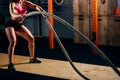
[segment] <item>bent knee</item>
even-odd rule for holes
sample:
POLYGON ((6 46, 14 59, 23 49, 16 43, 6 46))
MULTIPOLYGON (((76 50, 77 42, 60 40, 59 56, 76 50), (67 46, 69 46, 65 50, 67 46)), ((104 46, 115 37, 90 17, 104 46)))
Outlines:
POLYGON ((10 42, 9 40, 9 45, 13 47, 14 46, 16 45, 17 41, 15 40, 11 40, 10 42))
POLYGON ((29 42, 34 42, 35 38, 34 40, 34 36, 32 36, 31 38, 30 36, 29 42))

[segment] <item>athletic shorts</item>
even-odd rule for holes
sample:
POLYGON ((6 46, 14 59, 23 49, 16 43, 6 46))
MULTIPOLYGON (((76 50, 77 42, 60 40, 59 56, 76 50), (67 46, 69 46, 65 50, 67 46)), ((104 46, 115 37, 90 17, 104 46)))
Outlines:
POLYGON ((21 28, 22 24, 23 23, 19 23, 14 21, 10 19, 5 26, 5 28, 9 27, 13 27, 15 30, 16 31, 21 28))

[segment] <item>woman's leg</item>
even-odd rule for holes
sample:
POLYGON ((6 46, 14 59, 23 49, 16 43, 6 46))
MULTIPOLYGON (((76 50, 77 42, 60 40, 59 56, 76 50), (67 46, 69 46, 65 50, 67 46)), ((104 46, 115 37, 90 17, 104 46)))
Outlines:
POLYGON ((22 37, 28 41, 28 47, 30 55, 31 59, 32 58, 36 57, 34 56, 35 46, 34 41, 34 37, 28 29, 23 25, 22 26, 17 32, 16 30, 16 34, 22 37))
POLYGON ((20 36, 28 41, 28 47, 31 59, 32 58, 34 57, 34 53, 35 49, 34 51, 35 46, 34 42, 34 38, 30 31, 23 25, 22 26, 17 32, 16 30, 16 34, 19 36, 20 36))
POLYGON ((13 60, 14 51, 16 43, 16 35, 13 27, 9 27, 5 29, 6 34, 9 41, 8 54, 9 60, 9 64, 8 69, 13 70, 11 71, 15 70, 13 66, 14 65, 9 65, 12 64, 13 60))

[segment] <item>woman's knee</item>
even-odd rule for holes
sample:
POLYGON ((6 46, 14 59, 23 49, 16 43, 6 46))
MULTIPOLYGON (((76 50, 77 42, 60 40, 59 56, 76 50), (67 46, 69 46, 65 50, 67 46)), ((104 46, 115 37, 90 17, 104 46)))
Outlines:
POLYGON ((15 47, 16 46, 16 42, 18 41, 14 40, 11 40, 10 42, 9 40, 9 44, 11 47, 15 47))
POLYGON ((34 42, 35 40, 33 35, 31 38, 30 36, 29 42, 34 42))

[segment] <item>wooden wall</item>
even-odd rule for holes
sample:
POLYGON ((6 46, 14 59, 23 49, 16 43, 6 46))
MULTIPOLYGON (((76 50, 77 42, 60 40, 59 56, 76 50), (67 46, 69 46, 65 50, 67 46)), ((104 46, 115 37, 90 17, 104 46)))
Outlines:
MULTIPOLYGON (((116 0, 105 0, 105 3, 102 3, 101 0, 98 0, 98 25, 99 33, 98 31, 99 43, 97 44, 105 46, 120 46, 120 18, 119 16, 115 16, 115 12, 116 4, 117 4, 116 0)), ((91 19, 92 20, 91 16, 92 16, 91 10, 92 0, 73 0, 73 24, 75 28, 76 28, 80 31, 87 37, 91 40, 92 40, 92 36, 93 36, 91 31, 92 27, 92 23, 91 19)), ((86 42, 82 39, 75 33, 74 34, 74 42, 77 43, 81 43, 86 44, 86 42)))
POLYGON ((109 40, 109 45, 114 46, 120 46, 120 16, 110 16, 109 19, 109 29, 108 27, 109 34, 108 32, 109 40))

